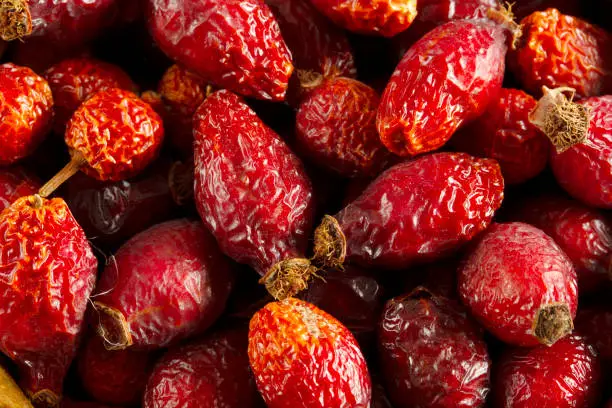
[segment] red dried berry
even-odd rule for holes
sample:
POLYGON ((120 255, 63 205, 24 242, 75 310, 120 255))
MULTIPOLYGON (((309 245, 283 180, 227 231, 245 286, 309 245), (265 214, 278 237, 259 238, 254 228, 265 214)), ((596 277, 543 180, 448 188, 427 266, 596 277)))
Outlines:
POLYGON ((95 284, 97 261, 82 230, 73 217, 65 202, 60 199, 47 200, 35 195, 19 199, 0 214, 0 235, 4 238, 0 245, 0 290, 3 307, 0 317, 0 346, 3 352, 17 363, 20 368, 23 387, 34 401, 51 406, 58 402, 61 394, 63 378, 76 352, 76 346, 89 296, 95 284))
POLYGON ((531 349, 517 348, 510 351, 498 364, 494 382, 494 406, 501 408, 528 408, 537 407, 546 408, 593 407, 599 397, 600 368, 595 351, 578 336, 573 335, 559 341, 550 347, 540 346, 531 349))
POLYGON ((216 407, 223 408, 251 408, 260 407, 261 400, 249 367, 247 352, 248 340, 247 330, 239 329, 226 329, 199 340, 194 341, 170 351, 158 362, 148 382, 143 404, 143 408, 165 408, 171 406, 179 406, 185 408, 216 407))
POLYGON ((579 310, 575 321, 576 331, 582 336, 584 336, 585 340, 594 347, 601 359, 608 364, 612 363, 612 336, 609 335, 612 333, 612 310, 609 308, 599 307, 584 308, 579 310))
POLYGON ((294 298, 288 298, 282 301, 269 303, 255 314, 250 323, 248 353, 251 367, 255 375, 257 386, 264 400, 269 408, 319 408, 339 407, 362 408, 370 407, 371 383, 365 361, 356 341, 350 331, 334 318, 311 304, 294 298))
POLYGON ((363 177, 374 176, 380 172, 390 159, 390 154, 380 141, 376 128, 376 111, 380 99, 373 89, 358 81, 346 78, 335 78, 324 82, 308 95, 299 106, 296 118, 296 136, 300 151, 304 151, 320 166, 346 177, 363 177))
POLYGON ((214 93, 198 108, 194 120, 195 154, 195 198, 199 213, 204 223, 213 234, 224 252, 238 262, 250 265, 262 276, 271 294, 276 297, 284 297, 293 295, 306 287, 306 282, 315 270, 304 256, 313 219, 314 203, 311 184, 300 161, 274 131, 267 127, 239 97, 228 91, 223 90, 214 93))
POLYGON ((483 407, 489 388, 490 362, 482 331, 455 302, 435 295, 423 288, 418 288, 409 294, 389 300, 382 314, 379 331, 379 352, 387 389, 390 399, 396 407, 430 407, 434 408, 453 407, 483 407))
POLYGON ((0 211, 2 211, 16 200, 21 197, 35 194, 40 186, 39 182, 36 178, 23 168, 19 167, 0 169, 0 211))
POLYGON ((324 265, 341 265, 345 259, 362 265, 394 269, 405 268, 416 262, 431 261, 451 253, 488 226, 496 209, 501 205, 504 185, 499 166, 491 159, 478 159, 462 153, 438 153, 395 165, 382 174, 355 200, 333 217, 327 215, 315 232, 314 252, 316 261, 324 265))
POLYGON ((280 29, 271 12, 263 2, 252 0, 149 0, 148 22, 151 33, 158 45, 167 55, 199 75, 206 81, 223 88, 251 97, 280 101, 284 99, 289 79, 293 71, 291 56, 281 36, 280 29))
POLYGON ((478 242, 469 252, 459 271, 458 284, 460 297, 479 321, 498 338, 510 344, 525 346, 534 346, 540 344, 551 345, 572 331, 577 305, 577 288, 576 273, 569 259, 552 239, 542 231, 530 225, 521 223, 510 223, 506 224, 493 224, 480 238, 478 242))
POLYGON ((532 13, 521 21, 522 33, 517 49, 510 53, 510 66, 523 88, 534 95, 541 95, 543 85, 550 88, 573 87, 579 96, 594 96, 612 93, 612 55, 609 51, 612 47, 612 35, 600 28, 578 18, 562 14, 556 8, 532 13))
POLYGON ((106 267, 98 283, 94 297, 94 305, 99 314, 95 317, 100 335, 105 339, 105 347, 110 350, 131 347, 139 349, 153 349, 165 347, 189 336, 200 333, 212 325, 222 312, 231 289, 231 265, 219 250, 213 238, 199 222, 182 219, 162 223, 138 234, 122 246, 106 267))
POLYGON ((504 179, 507 184, 520 184, 538 175, 546 166, 549 154, 549 143, 546 137, 538 128, 529 122, 529 113, 536 107, 536 100, 522 91, 513 89, 502 89, 498 98, 492 101, 488 106, 484 114, 458 131, 451 140, 451 144, 459 150, 476 156, 494 158, 500 165, 504 179))
POLYGON ((82 103, 97 92, 114 88, 119 88, 135 92, 136 86, 125 72, 117 66, 90 58, 75 58, 63 61, 53 66, 45 73, 45 77, 49 83, 53 96, 56 112, 54 127, 56 133, 63 135, 67 124, 73 114, 82 103))
POLYGON ((0 116, 2 120, 0 124, 0 166, 10 165, 32 153, 41 143, 49 131, 53 117, 53 99, 50 87, 46 81, 28 68, 8 63, 0 65, 0 116))
POLYGON ((460 20, 447 23, 434 29, 414 44, 406 53, 393 74, 382 96, 377 118, 377 127, 382 141, 389 150, 401 156, 410 156, 438 149, 448 141, 453 133, 464 123, 483 114, 487 105, 496 98, 501 87, 504 74, 507 32, 503 25, 488 21, 478 21, 460 20))

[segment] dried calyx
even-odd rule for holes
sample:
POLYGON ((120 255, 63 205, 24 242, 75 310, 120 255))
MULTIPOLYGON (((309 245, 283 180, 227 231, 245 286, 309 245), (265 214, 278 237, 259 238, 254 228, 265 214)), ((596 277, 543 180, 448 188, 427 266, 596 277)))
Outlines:
POLYGON ((107 350, 121 350, 125 349, 133 344, 133 341, 128 324, 123 313, 113 308, 107 306, 95 300, 94 305, 95 310, 99 313, 100 324, 98 326, 98 333, 104 341, 104 345, 107 350))
POLYGON ((308 287, 308 283, 313 276, 316 276, 317 268, 311 264, 310 260, 303 258, 294 258, 279 262, 271 267, 264 276, 260 279, 259 283, 264 284, 271 296, 278 300, 283 300, 287 298, 292 297, 308 287))
POLYGON ((494 8, 487 10, 487 17, 491 20, 507 29, 510 33, 511 45, 512 49, 517 49, 519 41, 522 36, 522 29, 520 24, 516 23, 514 13, 513 15, 512 9, 513 3, 507 3, 498 9, 494 8))
POLYGON ((324 79, 323 75, 317 72, 309 70, 297 70, 297 75, 300 85, 303 90, 309 91, 321 85, 324 79))
POLYGON ((32 33, 32 21, 29 9, 27 4, 27 0, 0 0, 0 38, 5 41, 10 41, 22 38, 32 33))
POLYGON ((569 309, 569 307, 565 304, 551 304, 540 308, 534 322, 534 326, 533 331, 535 335, 542 344, 550 346, 560 339, 564 337, 573 330, 573 323, 569 309))
POLYGON ((314 253, 313 262, 316 264, 326 268, 335 268, 342 267, 346 256, 346 239, 337 220, 333 216, 326 215, 323 219, 321 223, 316 229, 314 235, 314 253))
POLYGON ((58 407, 60 402, 61 398, 53 392, 45 389, 37 392, 30 397, 32 401, 36 407, 58 407))

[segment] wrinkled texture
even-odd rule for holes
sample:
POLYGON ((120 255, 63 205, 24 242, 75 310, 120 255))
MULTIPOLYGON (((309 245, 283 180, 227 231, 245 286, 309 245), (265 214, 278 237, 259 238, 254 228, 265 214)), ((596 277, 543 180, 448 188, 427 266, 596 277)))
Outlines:
POLYGON ((386 388, 391 400, 397 408, 451 408, 458 407, 473 408, 483 406, 489 389, 490 363, 482 330, 468 318, 465 311, 453 301, 437 296, 422 288, 417 288, 412 293, 389 300, 386 305, 381 318, 379 332, 379 353, 381 361, 382 373, 386 381, 386 388))
POLYGON ((371 383, 365 361, 351 332, 333 317, 309 303, 292 298, 267 304, 254 315, 250 323, 248 352, 250 364, 260 393, 269 408, 327 408, 331 407, 364 408, 369 407, 371 395, 371 383))
POLYGON ((509 65, 524 89, 534 95, 541 95, 543 85, 550 88, 565 87, 574 88, 578 96, 594 96, 612 93, 612 55, 609 51, 612 47, 612 36, 604 30, 578 18, 561 14, 556 8, 532 13, 521 21, 522 35, 517 49, 510 53, 509 65))
POLYGON ((506 343, 523 346, 537 346, 541 341, 534 331, 536 319, 541 308, 550 305, 566 305, 573 320, 577 306, 577 288, 576 273, 571 262, 555 242, 542 231, 530 225, 518 223, 494 224, 480 237, 478 242, 468 253, 459 271, 458 284, 461 299, 475 317, 491 332, 506 343))
POLYGON ((43 200, 39 208, 34 207, 34 196, 28 196, 18 200, 0 214, 0 236, 4 237, 0 245, 0 295, 2 307, 0 311, 0 346, 3 352, 18 364, 20 369, 22 386, 30 395, 46 389, 61 396, 63 378, 76 352, 76 346, 89 296, 93 289, 96 277, 97 261, 82 230, 62 199, 43 200))
POLYGON ((281 36, 280 29, 272 13, 264 3, 256 0, 149 0, 148 15, 149 30, 159 47, 170 57, 201 76, 204 80, 218 86, 246 96, 279 101, 284 99, 289 79, 293 71, 290 53, 281 36))
POLYGON ((487 105, 496 98, 501 87, 504 74, 506 46, 506 31, 501 25, 485 21, 456 20, 439 26, 417 41, 406 53, 393 74, 382 96, 377 117, 377 127, 382 141, 389 150, 401 156, 415 155, 440 148, 463 123, 484 113, 487 105))
POLYGON ((586 408, 593 407, 599 397, 598 393, 600 376, 599 362, 592 347, 586 344, 582 338, 573 335, 559 341, 550 347, 540 346, 531 349, 519 348, 509 351, 498 364, 494 382, 494 395, 495 407, 504 408, 586 408))
POLYGON ((578 313, 576 319, 576 332, 583 336, 588 343, 594 347, 602 361, 608 364, 612 364, 612 336, 609 335, 612 333, 612 310, 608 307, 599 306, 597 307, 581 308, 578 313))
POLYGON ((312 223, 314 203, 311 184, 299 160, 273 130, 267 127, 239 97, 228 91, 218 91, 207 98, 197 111, 194 120, 195 154, 195 195, 198 211, 204 223, 214 235, 223 251, 237 262, 248 264, 263 276, 275 264, 286 259, 303 256, 307 246, 312 223))
POLYGON ((28 68, 8 63, 0 65, 0 125, 0 166, 10 165, 32 153, 44 139, 50 129, 53 116, 53 99, 50 87, 46 81, 28 68))
POLYGON ((2 211, 20 197, 31 195, 37 192, 40 186, 40 182, 36 178, 23 168, 19 167, 11 167, 13 168, 0 169, 0 211, 2 211))
POLYGON ((156 158, 162 143, 164 132, 161 118, 151 107, 129 91, 114 88, 109 90, 99 92, 87 100, 77 109, 67 125, 65 140, 73 155, 77 152, 85 159, 86 163, 82 170, 88 175, 97 179, 115 181, 135 176, 156 158))

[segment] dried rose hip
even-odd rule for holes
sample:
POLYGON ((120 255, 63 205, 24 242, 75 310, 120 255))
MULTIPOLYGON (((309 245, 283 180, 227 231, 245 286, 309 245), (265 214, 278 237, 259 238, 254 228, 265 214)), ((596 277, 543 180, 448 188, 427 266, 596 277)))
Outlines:
POLYGON ((530 225, 518 223, 493 224, 480 238, 477 244, 471 249, 459 270, 458 284, 460 297, 479 321, 498 338, 510 344, 525 346, 534 346, 540 344, 551 345, 572 331, 577 305, 577 287, 576 274, 571 262, 555 242, 542 231, 530 225))
POLYGON ((437 153, 396 165, 385 171, 355 200, 333 217, 327 215, 315 232, 314 250, 316 262, 327 266, 341 265, 345 259, 362 265, 396 269, 405 268, 416 262, 434 260, 452 252, 488 226, 496 209, 501 205, 504 185, 499 166, 491 159, 478 159, 462 153, 437 153))
POLYGON ((30 402, 8 373, 0 366, 0 407, 9 408, 33 408, 30 402))
POLYGON ((451 144, 459 150, 476 156, 494 158, 500 165, 504 179, 507 184, 520 184, 538 175, 546 166, 549 154, 549 142, 543 133, 535 126, 529 122, 529 114, 536 105, 536 100, 529 95, 519 90, 503 88, 498 99, 493 100, 488 106, 484 114, 458 131, 451 140, 451 144))
POLYGON ((296 121, 296 136, 300 151, 304 151, 320 166, 346 177, 365 177, 377 175, 389 161, 390 155, 380 141, 376 128, 376 110, 380 99, 373 89, 356 80, 345 78, 335 78, 323 82, 302 101, 297 112, 296 121))
POLYGON ((224 252, 239 263, 248 264, 264 277, 263 281, 272 295, 279 298, 293 295, 306 287, 306 283, 315 269, 304 256, 312 223, 314 204, 311 184, 300 161, 274 131, 267 127, 239 97, 223 89, 210 95, 197 111, 194 120, 195 154, 195 197, 198 211, 204 223, 213 234, 224 252))
POLYGON ((493 386, 495 407, 504 408, 520 408, 543 407, 567 408, 572 407, 592 407, 598 401, 599 395, 600 367, 595 351, 579 336, 573 335, 560 340, 550 347, 540 346, 531 349, 521 348, 515 348, 507 353, 497 367, 493 386))
POLYGON ((98 331, 105 341, 105 347, 110 350, 123 349, 132 346, 138 349, 153 349, 165 347, 187 337, 204 331, 217 319, 224 309, 231 287, 232 276, 230 263, 219 250, 213 238, 199 222, 181 219, 162 223, 138 234, 123 245, 106 267, 98 283, 94 297, 94 306, 98 313, 94 320, 99 321, 98 331))
POLYGON ((248 335, 247 330, 240 328, 222 330, 169 351, 157 364, 148 382, 144 399, 143 408, 163 408, 171 406, 178 406, 186 408, 211 407, 236 408, 251 408, 260 407, 261 400, 249 367, 247 351, 248 343, 248 335))
POLYGON ((597 307, 583 308, 579 310, 575 322, 577 332, 586 339, 586 341, 594 347, 603 361, 609 364, 612 363, 612 336, 609 335, 612 331, 612 310, 609 308, 598 306, 597 307))
POLYGON ((7 166, 32 153, 44 139, 50 129, 53 116, 53 99, 50 87, 46 81, 28 68, 8 63, 0 65, 0 125, 0 166, 7 166))
POLYGON ((409 294, 391 299, 386 305, 382 315, 379 330, 379 350, 382 372, 391 401, 398 407, 483 407, 489 388, 490 362, 482 331, 454 301, 433 294, 421 286, 409 294))
POLYGON ((246 96, 279 101, 284 99, 289 79, 293 71, 291 56, 281 36, 280 29, 272 13, 263 2, 252 0, 149 0, 148 24, 153 37, 159 46, 167 55, 202 77, 206 81, 246 96))
POLYGON ((552 88, 561 87, 573 87, 579 96, 594 96, 612 93, 612 55, 609 51, 612 47, 612 35, 600 28, 578 18, 562 14, 556 8, 532 13, 521 21, 523 34, 520 38, 517 49, 510 53, 509 65, 524 89, 535 95, 541 95, 542 85, 552 88))
POLYGON ((20 197, 35 194, 38 190, 40 186, 38 180, 26 170, 20 167, 14 167, 12 168, 0 169, 0 212, 20 197))
POLYGON ((77 337, 81 329, 84 314, 89 296, 95 284, 97 261, 82 230, 73 217, 65 202, 60 199, 47 200, 35 195, 21 198, 0 213, 0 235, 4 238, 0 244, 0 290, 3 307, 0 316, 0 347, 5 354, 15 361, 20 368, 23 388, 34 401, 51 406, 59 402, 64 376, 75 354, 77 337))
POLYGON ((53 95, 56 116, 54 126, 55 132, 63 135, 67 124, 73 114, 82 103, 97 92, 113 88, 117 88, 134 91, 136 86, 125 72, 120 68, 112 64, 90 58, 76 58, 65 60, 51 67, 45 74, 53 95))
POLYGON ((250 323, 248 353, 251 367, 255 376, 258 389, 269 408, 301 407, 306 408, 319 408, 340 407, 365 408, 370 406, 371 384, 365 361, 356 341, 350 331, 334 318, 311 304, 294 298, 288 298, 282 301, 269 303, 255 314, 250 323))

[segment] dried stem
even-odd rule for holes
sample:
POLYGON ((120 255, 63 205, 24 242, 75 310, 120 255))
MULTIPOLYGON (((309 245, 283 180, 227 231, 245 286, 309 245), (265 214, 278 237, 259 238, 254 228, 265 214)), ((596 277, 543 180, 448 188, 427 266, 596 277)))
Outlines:
POLYGON ((46 198, 50 195, 66 181, 75 174, 85 165, 86 161, 82 155, 78 152, 73 155, 71 161, 51 179, 44 185, 40 188, 39 193, 40 197, 46 198))
POLYGON ((271 267, 264 276, 260 279, 259 283, 264 284, 269 293, 277 300, 282 300, 295 295, 308 287, 308 281, 314 276, 316 276, 317 268, 312 265, 308 259, 302 258, 294 258, 279 262, 271 267))

